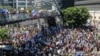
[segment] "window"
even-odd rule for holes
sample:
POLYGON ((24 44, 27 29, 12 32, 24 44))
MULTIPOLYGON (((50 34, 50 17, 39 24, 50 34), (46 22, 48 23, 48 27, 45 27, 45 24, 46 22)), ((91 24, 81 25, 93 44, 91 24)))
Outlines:
POLYGON ((5 3, 5 6, 9 6, 13 7, 13 4, 11 3, 5 3))
POLYGON ((10 1, 14 1, 12 0, 7 0, 10 1))
POLYGON ((30 1, 35 1, 33 0, 27 0, 30 1))
POLYGON ((18 0, 21 1, 27 1, 25 0, 18 0))
POLYGON ((17 3, 20 5, 25 5, 25 3, 17 3))
POLYGON ((28 3, 28 5, 34 5, 32 3, 28 3))
POLYGON ((4 2, 8 2, 8 0, 4 0, 4 2))

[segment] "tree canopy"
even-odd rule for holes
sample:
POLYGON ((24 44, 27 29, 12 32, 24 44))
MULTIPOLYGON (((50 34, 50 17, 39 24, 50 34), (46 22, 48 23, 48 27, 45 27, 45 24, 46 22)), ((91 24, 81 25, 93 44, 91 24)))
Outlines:
POLYGON ((10 6, 0 6, 0 10, 1 9, 5 8, 9 10, 13 10, 14 9, 10 6))
POLYGON ((83 7, 70 7, 62 10, 63 16, 63 21, 65 24, 72 25, 82 25, 86 23, 88 18, 89 18, 89 13, 87 8, 83 7))
POLYGON ((6 28, 0 28, 0 40, 6 39, 8 34, 8 29, 6 28))

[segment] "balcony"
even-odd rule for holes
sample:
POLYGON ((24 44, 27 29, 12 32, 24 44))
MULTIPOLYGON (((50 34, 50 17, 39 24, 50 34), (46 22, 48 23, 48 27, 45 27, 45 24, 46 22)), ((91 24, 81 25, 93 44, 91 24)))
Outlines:
POLYGON ((13 1, 6 1, 8 2, 3 2, 6 3, 13 3, 13 1))
POLYGON ((13 1, 11 0, 3 0, 4 3, 13 3, 13 1))

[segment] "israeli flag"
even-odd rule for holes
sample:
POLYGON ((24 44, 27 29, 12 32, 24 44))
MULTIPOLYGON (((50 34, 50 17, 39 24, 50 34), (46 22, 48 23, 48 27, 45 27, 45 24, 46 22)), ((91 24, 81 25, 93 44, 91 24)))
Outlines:
POLYGON ((38 12, 37 10, 32 10, 32 12, 31 12, 33 16, 35 16, 39 13, 38 12))

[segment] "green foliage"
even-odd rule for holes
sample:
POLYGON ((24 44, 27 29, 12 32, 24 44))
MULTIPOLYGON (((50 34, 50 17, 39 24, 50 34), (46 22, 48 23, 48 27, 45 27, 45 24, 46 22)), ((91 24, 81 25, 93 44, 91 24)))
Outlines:
POLYGON ((29 12, 33 10, 33 8, 31 7, 29 7, 25 9, 25 12, 29 13, 29 12))
POLYGON ((29 8, 25 9, 30 11, 34 8, 30 7, 27 7, 29 8))
POLYGON ((8 29, 6 28, 0 28, 0 40, 6 39, 8 34, 8 29))
POLYGON ((10 6, 4 6, 5 9, 6 7, 9 11, 12 10, 14 9, 10 6))
POLYGON ((69 25, 71 24, 72 25, 82 25, 86 23, 88 18, 89 18, 89 13, 87 8, 83 7, 77 8, 79 7, 69 7, 71 8, 64 9, 62 10, 63 16, 63 22, 69 25))
POLYGON ((9 11, 12 10, 14 9, 10 6, 0 6, 0 9, 7 8, 9 11))
POLYGON ((0 9, 5 8, 2 6, 0 6, 0 9))

